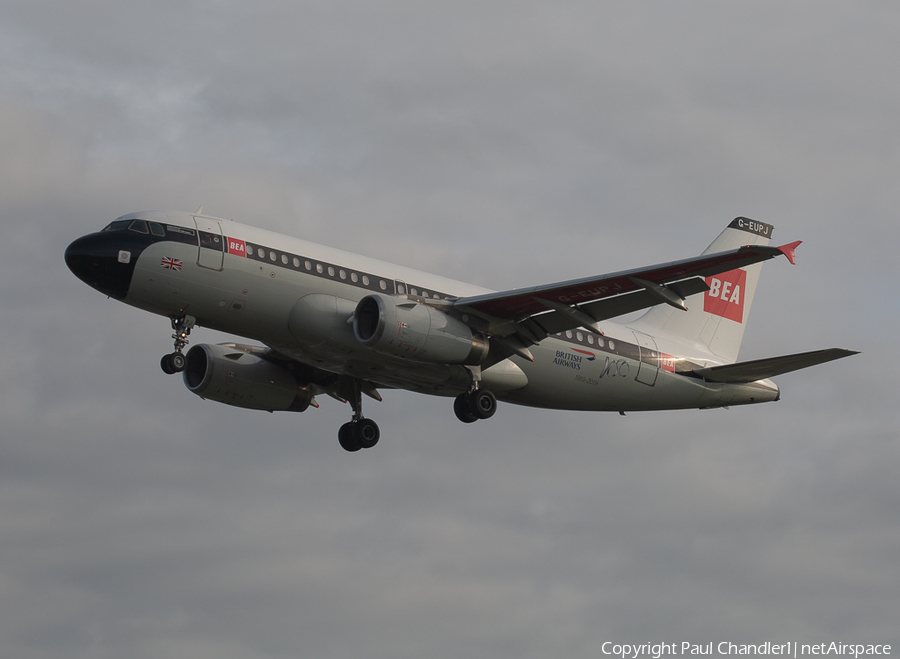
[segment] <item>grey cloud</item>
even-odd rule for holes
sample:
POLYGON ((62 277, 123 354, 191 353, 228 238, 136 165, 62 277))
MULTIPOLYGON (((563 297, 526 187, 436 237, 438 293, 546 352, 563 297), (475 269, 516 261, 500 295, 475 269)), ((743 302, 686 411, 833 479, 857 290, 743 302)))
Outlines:
MULTIPOLYGON (((688 640, 896 642, 898 423, 892 375, 898 298, 890 285, 897 268, 896 10, 889 6, 690 3, 676 7, 583 3, 316 3, 32 3, 4 2, 0 62, 0 273, 4 283, 0 372, 0 648, 16 657, 548 656, 597 657, 602 641, 688 640), (776 241, 803 239, 796 268, 776 261, 765 268, 742 354, 746 359, 833 345, 864 350, 860 356, 780 378, 782 402, 744 410, 614 415, 567 413, 505 407, 488 423, 462 428, 444 401, 394 391, 366 405, 386 436, 377 450, 349 457, 336 445, 336 428, 350 412, 332 399, 301 415, 244 412, 197 399, 155 365, 170 345, 168 322, 99 296, 71 276, 61 260, 66 243, 126 212, 148 207, 197 208, 498 289, 682 258, 703 249, 731 217, 743 213, 777 225, 776 241)), ((195 342, 227 340, 200 329, 195 342)))

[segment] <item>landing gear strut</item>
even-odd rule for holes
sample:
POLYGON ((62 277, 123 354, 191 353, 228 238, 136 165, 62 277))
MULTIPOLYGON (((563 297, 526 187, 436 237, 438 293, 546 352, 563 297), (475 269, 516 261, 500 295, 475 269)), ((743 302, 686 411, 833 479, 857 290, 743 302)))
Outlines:
POLYGON ((374 447, 380 439, 380 430, 375 421, 362 417, 362 392, 359 380, 353 379, 352 384, 352 395, 349 400, 353 410, 353 417, 351 421, 343 424, 339 430, 338 436, 341 447, 350 452, 374 447))
POLYGON ((186 365, 186 361, 183 351, 184 347, 188 344, 188 338, 194 325, 195 327, 196 319, 192 316, 186 315, 184 316, 174 316, 170 317, 172 326, 175 352, 162 356, 160 363, 162 369, 165 373, 170 375, 183 371, 186 365))

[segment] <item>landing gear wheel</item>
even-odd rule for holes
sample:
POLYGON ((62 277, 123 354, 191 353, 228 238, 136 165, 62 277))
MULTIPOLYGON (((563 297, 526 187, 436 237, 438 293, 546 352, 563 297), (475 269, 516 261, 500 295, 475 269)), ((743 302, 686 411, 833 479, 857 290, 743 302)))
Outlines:
POLYGON ((473 423, 479 418, 469 411, 468 398, 469 398, 468 394, 463 393, 456 397, 453 406, 455 414, 459 420, 465 423, 473 423))
POLYGON ((347 422, 340 427, 338 435, 340 445, 345 450, 349 452, 359 451, 362 447, 356 439, 352 422, 347 422))
POLYGON ((186 363, 186 359, 184 355, 180 352, 176 352, 169 355, 169 359, 171 367, 177 372, 181 372, 185 369, 186 363))
POLYGON ((161 368, 166 375, 172 375, 176 373, 176 372, 172 367, 170 363, 170 355, 166 354, 161 358, 160 363, 161 368))
POLYGON ((185 369, 186 361, 185 356, 181 353, 176 352, 169 354, 163 356, 160 362, 161 368, 166 374, 170 375, 181 372, 185 369))
POLYGON ((497 401, 495 396, 490 390, 480 389, 469 394, 467 407, 469 412, 478 419, 487 419, 493 416, 497 408, 497 401))
POLYGON ((377 424, 373 420, 364 418, 352 423, 352 433, 360 447, 366 449, 374 447, 378 442, 380 438, 380 430, 377 424))
POLYGON ((339 430, 338 436, 341 447, 349 452, 353 452, 374 447, 378 442, 380 438, 380 430, 377 424, 373 420, 365 418, 349 422, 342 425, 339 430))

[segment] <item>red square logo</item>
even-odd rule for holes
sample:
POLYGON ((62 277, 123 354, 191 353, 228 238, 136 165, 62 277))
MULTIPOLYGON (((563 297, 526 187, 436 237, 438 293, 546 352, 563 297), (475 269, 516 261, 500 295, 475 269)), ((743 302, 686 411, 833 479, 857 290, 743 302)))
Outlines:
POLYGON ((739 269, 708 277, 704 280, 711 289, 704 294, 704 311, 739 323, 743 323, 744 299, 744 294, 746 286, 746 271, 739 269))
POLYGON ((228 250, 228 253, 244 257, 246 257, 246 250, 245 241, 233 238, 226 238, 228 250))
POLYGON ((676 361, 674 356, 664 353, 660 353, 660 367, 664 370, 675 374, 675 363, 676 361))

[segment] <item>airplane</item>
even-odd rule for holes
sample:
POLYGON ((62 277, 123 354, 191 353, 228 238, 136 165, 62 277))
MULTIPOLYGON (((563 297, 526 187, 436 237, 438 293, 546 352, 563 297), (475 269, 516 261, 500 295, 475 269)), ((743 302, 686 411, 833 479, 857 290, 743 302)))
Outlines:
POLYGON ((763 262, 784 255, 793 265, 798 242, 769 247, 774 226, 743 217, 735 218, 701 255, 663 264, 549 284, 497 292, 201 213, 194 213, 157 210, 124 214, 101 230, 73 240, 64 253, 68 268, 81 280, 111 298, 170 319, 175 350, 161 358, 162 371, 181 375, 188 390, 205 399, 252 410, 301 412, 320 405, 315 396, 328 395, 351 406, 352 418, 337 432, 341 447, 351 452, 375 446, 382 435, 377 424, 363 415, 362 394, 381 402, 380 389, 399 389, 452 398, 456 417, 465 424, 493 417, 500 401, 541 408, 619 412, 722 407, 780 400, 780 390, 771 377, 851 355, 856 351, 834 348, 742 362, 736 361, 763 262), (263 344, 198 344, 184 352, 195 326, 235 334, 263 344), (642 316, 620 323, 609 320, 646 309, 642 316))

